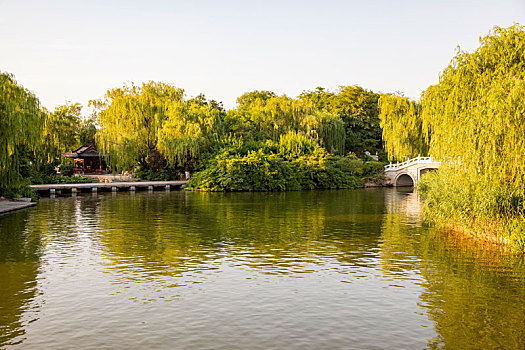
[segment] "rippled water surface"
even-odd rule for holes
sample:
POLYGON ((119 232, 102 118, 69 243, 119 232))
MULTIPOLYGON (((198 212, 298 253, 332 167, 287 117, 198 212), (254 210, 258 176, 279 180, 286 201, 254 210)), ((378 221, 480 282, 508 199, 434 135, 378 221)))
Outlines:
POLYGON ((492 248, 483 247, 433 232, 420 224, 418 199, 415 193, 375 189, 371 190, 271 193, 209 194, 205 193, 165 192, 70 197, 43 200, 34 208, 0 217, 0 349, 318 349, 525 348, 525 263, 523 257, 492 248))

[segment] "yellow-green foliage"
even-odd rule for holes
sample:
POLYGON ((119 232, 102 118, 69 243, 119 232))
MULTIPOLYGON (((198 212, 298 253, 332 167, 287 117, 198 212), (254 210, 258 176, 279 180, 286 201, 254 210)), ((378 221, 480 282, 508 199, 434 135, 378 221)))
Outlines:
POLYGON ((81 111, 82 107, 79 103, 56 106, 54 113, 47 112, 44 125, 42 138, 43 148, 48 157, 47 161, 53 161, 60 158, 61 153, 68 152, 80 146, 79 131, 82 125, 81 116, 81 111))
POLYGON ((211 139, 220 131, 221 117, 221 111, 205 103, 194 100, 186 101, 179 101, 174 103, 169 107, 167 120, 165 120, 159 132, 158 143, 158 149, 167 159, 172 165, 187 164, 197 158, 210 144, 211 139))
POLYGON ((332 165, 329 155, 322 147, 316 147, 311 153, 302 155, 296 158, 284 159, 278 154, 265 152, 262 148, 255 151, 250 151, 245 155, 231 154, 227 151, 217 155, 204 170, 195 174, 186 188, 205 191, 282 191, 323 188, 354 188, 364 185, 361 179, 332 165))
POLYGON ((159 154, 173 166, 182 164, 189 168, 208 145, 209 139, 221 124, 222 116, 222 107, 213 101, 208 101, 201 95, 189 100, 183 100, 184 91, 171 85, 152 81, 139 86, 132 85, 108 91, 104 99, 91 102, 99 110, 98 117, 101 128, 98 133, 98 140, 102 150, 110 155, 110 161, 118 169, 125 169, 137 165, 147 167, 151 155, 159 154))
POLYGON ((351 151, 363 154, 366 150, 374 153, 382 149, 381 140, 381 129, 379 125, 378 100, 380 95, 356 85, 352 86, 340 86, 335 92, 331 92, 321 87, 317 87, 314 91, 305 91, 298 97, 303 101, 311 103, 320 110, 328 113, 336 117, 342 121, 345 132, 345 142, 344 149, 341 154, 351 151))
POLYGON ((194 174, 186 188, 205 191, 278 191, 308 189, 316 189, 355 188, 363 186, 363 178, 375 179, 383 169, 383 163, 372 161, 361 161, 352 154, 347 157, 341 156, 332 156, 312 139, 304 134, 290 132, 281 136, 279 142, 270 140, 260 141, 245 141, 241 139, 230 137, 221 138, 222 144, 218 151, 208 162, 203 170, 194 174))
POLYGON ((459 52, 442 74, 439 84, 429 87, 422 97, 422 115, 423 126, 430 134, 430 153, 435 157, 444 161, 444 165, 455 167, 465 178, 480 175, 486 186, 500 186, 507 183, 523 195, 525 184, 525 30, 518 24, 506 29, 497 27, 488 35, 480 40, 481 46, 473 53, 459 52))
POLYGON ((312 139, 296 132, 293 131, 286 134, 280 136, 279 143, 279 154, 286 158, 295 158, 313 153, 314 150, 319 147, 312 139))
POLYGON ((419 155, 426 155, 428 151, 427 140, 424 136, 422 128, 422 120, 420 116, 420 106, 419 104, 404 97, 393 94, 386 94, 379 97, 380 122, 385 147, 390 159, 402 159, 419 155))
POLYGON ((340 153, 344 152, 345 136, 344 124, 341 119, 327 112, 320 111, 313 103, 297 99, 292 99, 284 95, 279 97, 267 92, 253 92, 243 95, 238 99, 239 103, 237 110, 229 113, 229 119, 236 129, 250 130, 252 128, 256 130, 262 138, 268 137, 275 141, 282 135, 292 131, 297 132, 302 132, 316 140, 322 145, 334 153, 340 153))
POLYGON ((41 135, 44 118, 44 115, 40 108, 40 102, 34 94, 17 83, 12 75, 0 72, 0 188, 16 187, 20 184, 21 178, 19 172, 20 153, 22 149, 33 150, 40 145, 41 135))
POLYGON ((525 191, 525 30, 517 24, 509 28, 496 28, 487 36, 481 39, 481 46, 473 53, 459 52, 442 74, 439 84, 429 87, 423 95, 421 117, 431 154, 443 162, 438 173, 423 177, 420 187, 426 199, 425 204, 426 217, 438 224, 448 226, 459 226, 462 231, 485 237, 505 237, 518 249, 525 249, 524 211, 525 191))
POLYGON ((101 128, 97 134, 98 144, 103 152, 111 154, 110 161, 117 169, 123 169, 131 167, 140 163, 145 164, 146 160, 150 153, 156 150, 158 141, 159 130, 164 122, 168 117, 168 110, 172 104, 182 100, 184 91, 171 85, 158 82, 151 81, 140 86, 134 85, 108 90, 103 100, 91 101, 91 104, 99 110, 98 118, 101 128))

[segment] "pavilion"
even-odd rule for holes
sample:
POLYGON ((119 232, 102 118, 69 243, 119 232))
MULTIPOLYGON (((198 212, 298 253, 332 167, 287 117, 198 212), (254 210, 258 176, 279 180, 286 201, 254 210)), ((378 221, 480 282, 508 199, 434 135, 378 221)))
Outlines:
POLYGON ((73 168, 75 174, 101 174, 106 171, 106 165, 104 157, 109 155, 103 154, 99 154, 96 146, 94 142, 88 145, 84 145, 78 148, 71 152, 62 154, 62 157, 69 158, 73 158, 73 168))

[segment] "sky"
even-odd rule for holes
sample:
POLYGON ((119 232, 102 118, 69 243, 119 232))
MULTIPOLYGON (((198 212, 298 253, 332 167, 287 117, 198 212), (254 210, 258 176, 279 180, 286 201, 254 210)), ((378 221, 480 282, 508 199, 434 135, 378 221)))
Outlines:
POLYGON ((222 101, 227 109, 234 108, 237 97, 250 90, 268 90, 294 97, 306 90, 312 90, 319 86, 334 90, 343 85, 358 85, 376 92, 399 92, 416 100, 428 86, 437 83, 441 72, 455 55, 458 46, 464 51, 474 51, 479 45, 479 37, 487 34, 494 26, 507 27, 517 22, 525 26, 525 0, 440 0, 426 1, 383 0, 337 1, 333 0, 193 1, 126 0, 49 1, 0 0, 0 71, 13 74, 19 83, 35 93, 45 107, 51 110, 68 101, 87 105, 89 100, 103 98, 106 91, 131 82, 160 81, 185 89, 187 98, 204 92, 207 98, 222 101))

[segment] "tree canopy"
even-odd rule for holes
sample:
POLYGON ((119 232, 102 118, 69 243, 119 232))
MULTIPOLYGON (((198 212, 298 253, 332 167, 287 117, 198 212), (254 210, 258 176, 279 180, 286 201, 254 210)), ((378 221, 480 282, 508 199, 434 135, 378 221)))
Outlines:
POLYGON ((430 153, 436 158, 442 160, 445 166, 453 167, 466 178, 481 177, 485 185, 497 185, 508 184, 523 192, 525 188, 525 122, 525 34, 523 26, 516 24, 508 28, 495 27, 488 35, 480 39, 480 47, 472 53, 459 51, 441 75, 438 84, 431 86, 423 93, 420 104, 403 97, 394 95, 383 95, 379 101, 381 113, 381 123, 386 148, 390 155, 399 158, 411 155, 430 153))
POLYGON ((82 106, 78 103, 57 106, 54 112, 46 112, 42 137, 43 151, 46 154, 49 161, 60 159, 60 155, 73 149, 79 146, 80 142, 79 135, 79 131, 82 123, 81 114, 82 106))
POLYGON ((385 149, 388 154, 390 159, 402 159, 419 155, 427 155, 428 151, 428 137, 425 137, 422 127, 421 111, 421 107, 419 103, 409 100, 408 98, 393 94, 386 94, 379 97, 380 121, 385 149))
POLYGON ((21 152, 26 149, 32 151, 39 147, 40 143, 44 117, 38 98, 31 92, 18 84, 12 75, 0 72, 0 188, 14 187, 18 186, 21 180, 19 169, 21 152))
POLYGON ((516 24, 508 28, 495 27, 488 35, 480 39, 480 47, 471 53, 458 50, 455 56, 440 76, 439 83, 428 88, 422 95, 420 104, 396 95, 383 96, 380 100, 381 117, 386 148, 395 158, 413 154, 417 150, 426 151, 441 162, 440 171, 423 176, 418 186, 425 198, 424 210, 425 216, 431 222, 487 239, 499 240, 503 237, 517 249, 525 251, 525 42, 525 31, 523 26, 516 24))
POLYGON ((221 105, 214 101, 207 101, 202 94, 190 100, 184 100, 184 90, 169 84, 151 81, 140 86, 131 85, 109 90, 103 100, 92 101, 91 105, 98 109, 98 121, 100 129, 97 135, 101 149, 105 152, 111 154, 110 161, 112 165, 118 169, 128 169, 136 165, 140 165, 145 168, 152 164, 151 160, 159 155, 173 165, 186 165, 194 163, 206 145, 207 138, 219 124, 224 112, 221 105))
POLYGON ((345 138, 344 153, 352 152, 359 154, 369 151, 373 153, 381 151, 382 147, 381 131, 379 118, 378 101, 380 94, 367 90, 359 86, 356 85, 352 86, 341 86, 336 92, 331 92, 321 87, 317 87, 314 91, 305 91, 298 97, 304 101, 308 101, 322 111, 327 112, 339 118, 343 123, 345 134, 345 138))
POLYGON ((171 105, 182 100, 184 91, 169 84, 151 81, 140 86, 132 85, 108 90, 103 100, 91 100, 90 104, 98 110, 98 121, 100 125, 100 129, 97 135, 97 139, 99 146, 103 152, 111 154, 110 162, 116 169, 126 169, 138 164, 145 165, 150 154, 157 150, 159 131, 162 127, 164 121, 168 119, 168 111, 171 105))
POLYGON ((454 160, 448 164, 460 164, 460 169, 466 176, 479 174, 487 184, 509 184, 523 192, 525 188, 525 36, 524 27, 517 24, 508 28, 495 27, 491 33, 480 39, 480 47, 472 53, 459 51, 440 77, 439 83, 428 88, 423 95, 421 117, 426 136, 430 144, 430 153, 441 160, 454 160))
POLYGON ((205 101, 205 97, 201 95, 196 98, 185 101, 178 101, 169 106, 168 117, 164 122, 159 132, 159 140, 158 149, 172 165, 183 165, 187 171, 194 167, 198 159, 210 144, 213 138, 218 136, 222 129, 223 110, 219 105, 205 101))
POLYGON ((238 99, 239 103, 238 108, 229 112, 229 121, 233 132, 241 131, 245 136, 257 139, 270 139, 278 142, 280 136, 290 132, 301 132, 316 140, 320 144, 332 153, 344 153, 345 132, 343 123, 339 118, 330 113, 321 110, 311 102, 292 98, 285 95, 277 97, 274 93, 256 91, 245 94, 238 99))

